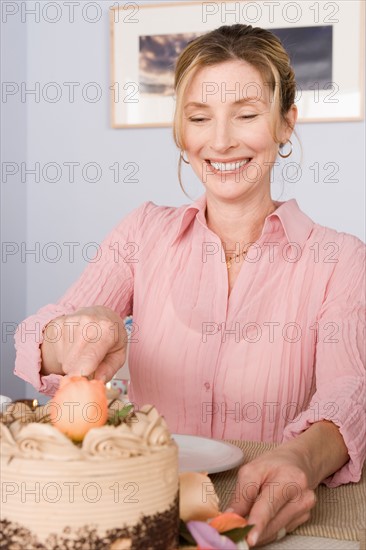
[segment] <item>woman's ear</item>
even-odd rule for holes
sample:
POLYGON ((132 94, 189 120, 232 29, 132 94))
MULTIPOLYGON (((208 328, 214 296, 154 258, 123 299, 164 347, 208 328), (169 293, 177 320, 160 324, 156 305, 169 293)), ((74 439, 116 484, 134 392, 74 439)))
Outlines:
POLYGON ((286 143, 290 138, 295 126, 298 116, 298 111, 297 107, 294 103, 290 108, 285 117, 287 122, 283 130, 283 140, 281 140, 282 143, 286 143))

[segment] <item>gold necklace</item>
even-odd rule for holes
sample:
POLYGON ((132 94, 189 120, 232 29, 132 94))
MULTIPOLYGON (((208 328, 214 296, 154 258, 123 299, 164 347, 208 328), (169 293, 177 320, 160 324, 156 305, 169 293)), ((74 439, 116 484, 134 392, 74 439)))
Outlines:
POLYGON ((226 260, 227 269, 230 269, 232 264, 233 260, 237 260, 235 259, 241 256, 244 258, 245 258, 245 254, 246 255, 249 248, 249 246, 247 249, 240 253, 236 254, 232 256, 227 259, 226 260))
MULTIPOLYGON (((249 245, 246 250, 245 250, 242 252, 232 256, 227 259, 226 260, 227 269, 230 269, 232 264, 232 261, 241 256, 243 256, 244 259, 247 252, 251 245, 249 245)), ((276 209, 278 207, 274 206, 274 208, 270 210, 270 212, 265 216, 267 217, 273 213, 276 209)))

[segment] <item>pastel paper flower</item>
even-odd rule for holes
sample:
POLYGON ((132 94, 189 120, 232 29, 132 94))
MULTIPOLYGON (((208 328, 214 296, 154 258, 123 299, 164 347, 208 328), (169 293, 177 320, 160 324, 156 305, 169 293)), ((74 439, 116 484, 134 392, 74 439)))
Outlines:
POLYGON ((239 528, 245 527, 248 523, 246 519, 239 515, 235 513, 231 512, 227 512, 221 514, 209 521, 209 525, 213 527, 220 533, 234 529, 239 528))
POLYGON ((200 550, 237 550, 236 544, 228 538, 219 534, 218 531, 205 522, 195 521, 189 521, 186 525, 192 536, 197 543, 200 550))
POLYGON ((61 381, 59 388, 54 396, 46 405, 49 416, 51 421, 54 426, 73 440, 77 442, 82 441, 85 435, 90 429, 102 426, 106 423, 108 415, 108 405, 105 386, 101 380, 93 380, 89 381, 86 377, 74 376, 72 377, 64 377, 61 381))
POLYGON ((180 518, 185 522, 192 520, 201 521, 205 521, 213 518, 219 514, 219 499, 215 491, 214 485, 210 479, 206 474, 197 472, 182 472, 179 476, 179 502, 180 518))

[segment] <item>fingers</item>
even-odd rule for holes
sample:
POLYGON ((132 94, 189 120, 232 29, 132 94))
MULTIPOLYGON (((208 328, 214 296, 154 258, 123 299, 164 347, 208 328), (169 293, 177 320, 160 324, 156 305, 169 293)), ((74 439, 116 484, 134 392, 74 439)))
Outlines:
POLYGON ((123 366, 125 362, 126 356, 125 350, 124 349, 117 352, 114 352, 105 356, 104 360, 100 363, 96 369, 94 374, 94 378, 98 380, 102 380, 103 382, 107 382, 111 380, 118 370, 123 366))
POLYGON ((242 467, 239 471, 235 495, 228 506, 241 516, 248 516, 248 522, 255 526, 250 532, 247 539, 249 545, 254 546, 258 543, 263 544, 271 540, 275 540, 279 530, 284 527, 288 530, 294 529, 308 518, 309 511, 315 504, 315 493, 309 489, 305 473, 289 461, 284 463, 280 460, 276 460, 275 452, 272 456, 263 456, 242 467))
POLYGON ((311 515, 310 511, 309 511, 296 518, 291 522, 286 530, 287 533, 291 533, 293 531, 298 527, 309 520, 311 516, 311 515))
POLYGON ((79 354, 76 350, 72 357, 73 358, 67 357, 63 366, 64 370, 68 376, 83 376, 92 378, 106 382, 112 379, 115 374, 123 365, 125 361, 126 355, 125 349, 114 352, 109 352, 108 347, 100 346, 97 348, 83 348, 79 354))
POLYGON ((124 364, 127 343, 126 332, 123 326, 116 329, 116 325, 108 319, 101 319, 90 321, 91 317, 83 317, 79 323, 81 329, 75 332, 72 341, 64 339, 63 348, 63 355, 62 366, 64 373, 68 375, 90 376, 95 373, 95 379, 111 379, 115 373, 124 364), (88 326, 88 331, 84 329, 88 326))
POLYGON ((247 523, 255 525, 248 535, 248 545, 255 545, 262 536, 266 528, 279 513, 286 503, 285 497, 280 482, 272 481, 267 481, 262 484, 260 492, 250 511, 247 523))
POLYGON ((78 352, 78 350, 72 350, 72 354, 66 356, 63 365, 63 370, 67 376, 81 376, 90 377, 96 370, 98 366, 103 360, 107 350, 101 347, 97 350, 89 347, 85 347, 78 352))
POLYGON ((278 511, 286 502, 286 496, 277 490, 281 484, 282 474, 270 470, 267 462, 260 457, 244 466, 239 470, 235 493, 235 495, 229 505, 239 515, 246 516, 250 513, 252 509, 259 510, 258 515, 262 514, 262 522, 264 526, 267 523, 276 515, 278 511))
POLYGON ((249 471, 245 465, 239 472, 237 482, 235 488, 235 494, 229 504, 229 508, 234 512, 244 517, 248 515, 253 505, 257 500, 260 490, 260 479, 257 474, 254 479, 250 473, 245 473, 249 471))
MULTIPOLYGON (((310 518, 310 509, 314 506, 316 501, 314 491, 307 489, 309 490, 302 491, 297 500, 288 502, 282 507, 278 513, 265 527, 258 535, 257 544, 266 544, 276 539, 278 533, 284 526, 288 534, 310 518)), ((258 522, 255 516, 254 506, 253 511, 248 519, 249 523, 255 523, 257 527, 258 522)), ((254 528, 253 529, 253 533, 255 533, 254 528)))

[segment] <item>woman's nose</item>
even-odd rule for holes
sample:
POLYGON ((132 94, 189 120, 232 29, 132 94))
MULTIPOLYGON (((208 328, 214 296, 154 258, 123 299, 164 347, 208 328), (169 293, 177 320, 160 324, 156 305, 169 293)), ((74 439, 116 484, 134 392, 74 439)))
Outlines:
POLYGON ((209 144, 212 150, 217 152, 222 153, 233 147, 235 147, 239 144, 235 133, 235 129, 226 121, 216 122, 211 131, 211 135, 209 140, 209 144))

